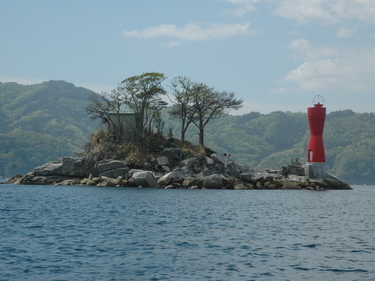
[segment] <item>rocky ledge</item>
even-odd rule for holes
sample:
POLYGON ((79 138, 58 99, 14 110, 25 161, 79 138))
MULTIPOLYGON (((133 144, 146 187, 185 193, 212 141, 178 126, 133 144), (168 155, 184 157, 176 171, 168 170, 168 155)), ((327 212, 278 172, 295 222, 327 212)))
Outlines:
POLYGON ((181 160, 182 156, 181 150, 177 148, 166 148, 158 158, 154 159, 153 164, 147 164, 139 168, 133 163, 128 163, 117 160, 106 159, 97 163, 91 159, 83 157, 64 157, 36 168, 31 172, 23 176, 15 175, 6 182, 24 185, 75 185, 127 187, 163 188, 212 189, 233 189, 237 190, 258 189, 299 189, 322 190, 334 189, 339 190, 352 189, 347 183, 328 173, 323 179, 312 179, 297 174, 285 173, 285 169, 260 171, 236 164, 229 156, 216 153, 211 153, 204 158, 192 158, 181 160))

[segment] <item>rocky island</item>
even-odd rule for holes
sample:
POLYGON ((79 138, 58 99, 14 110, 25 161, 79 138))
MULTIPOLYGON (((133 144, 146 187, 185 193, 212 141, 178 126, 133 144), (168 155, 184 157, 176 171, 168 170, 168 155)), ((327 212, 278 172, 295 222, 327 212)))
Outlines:
POLYGON ((230 156, 217 153, 206 148, 206 155, 202 157, 193 157, 184 159, 180 148, 166 148, 161 151, 160 155, 142 166, 136 164, 118 160, 108 159, 96 161, 91 157, 64 157, 37 167, 31 172, 23 176, 15 175, 6 182, 24 185, 79 185, 111 187, 131 187, 154 188, 217 189, 247 190, 256 189, 294 189, 327 190, 331 189, 342 190, 348 190, 352 189, 347 183, 328 173, 323 178, 310 178, 304 174, 303 166, 298 161, 282 167, 278 170, 257 170, 235 163, 230 156))

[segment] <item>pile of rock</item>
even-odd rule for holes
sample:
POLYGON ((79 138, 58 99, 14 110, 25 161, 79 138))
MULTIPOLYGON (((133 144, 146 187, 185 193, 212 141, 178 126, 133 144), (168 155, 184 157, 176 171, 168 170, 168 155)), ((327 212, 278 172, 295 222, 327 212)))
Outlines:
POLYGON ((220 189, 314 189, 318 190, 331 189, 351 189, 348 184, 329 174, 325 178, 313 180, 306 177, 283 173, 277 170, 258 171, 236 164, 229 156, 213 153, 201 159, 196 158, 182 159, 181 149, 176 148, 166 148, 155 161, 154 165, 148 165, 147 168, 143 167, 137 169, 134 165, 122 161, 109 159, 103 160, 98 163, 83 157, 66 157, 45 164, 24 176, 14 176, 9 182, 31 185, 78 185, 103 186, 161 188, 220 189))

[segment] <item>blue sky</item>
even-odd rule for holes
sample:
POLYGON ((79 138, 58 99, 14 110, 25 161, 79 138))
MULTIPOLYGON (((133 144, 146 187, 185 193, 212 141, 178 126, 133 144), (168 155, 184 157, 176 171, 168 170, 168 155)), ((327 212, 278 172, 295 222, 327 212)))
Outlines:
POLYGON ((297 112, 306 110, 315 95, 324 95, 328 112, 339 110, 351 109, 356 112, 375 112, 375 1, 369 0, 141 0, 71 1, 37 0, 33 1, 9 0, 0 0, 0 81, 32 84, 50 80, 64 80, 99 92, 113 90, 124 78, 152 71, 164 73, 168 78, 165 84, 176 76, 186 76, 197 82, 202 82, 218 90, 233 92, 244 101, 244 108, 231 114, 242 114, 254 111, 265 113, 279 110, 297 112))

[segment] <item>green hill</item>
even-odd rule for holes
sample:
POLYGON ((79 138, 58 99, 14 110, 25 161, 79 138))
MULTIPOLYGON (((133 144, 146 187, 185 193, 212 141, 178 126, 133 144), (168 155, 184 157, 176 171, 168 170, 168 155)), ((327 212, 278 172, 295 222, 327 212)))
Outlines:
POLYGON ((91 133, 97 130, 98 123, 91 122, 84 109, 87 104, 87 98, 93 92, 63 81, 48 81, 40 84, 28 85, 22 85, 15 83, 0 83, 0 124, 0 176, 9 176, 15 173, 27 173, 35 167, 62 156, 74 155, 74 150, 82 150, 91 133))

